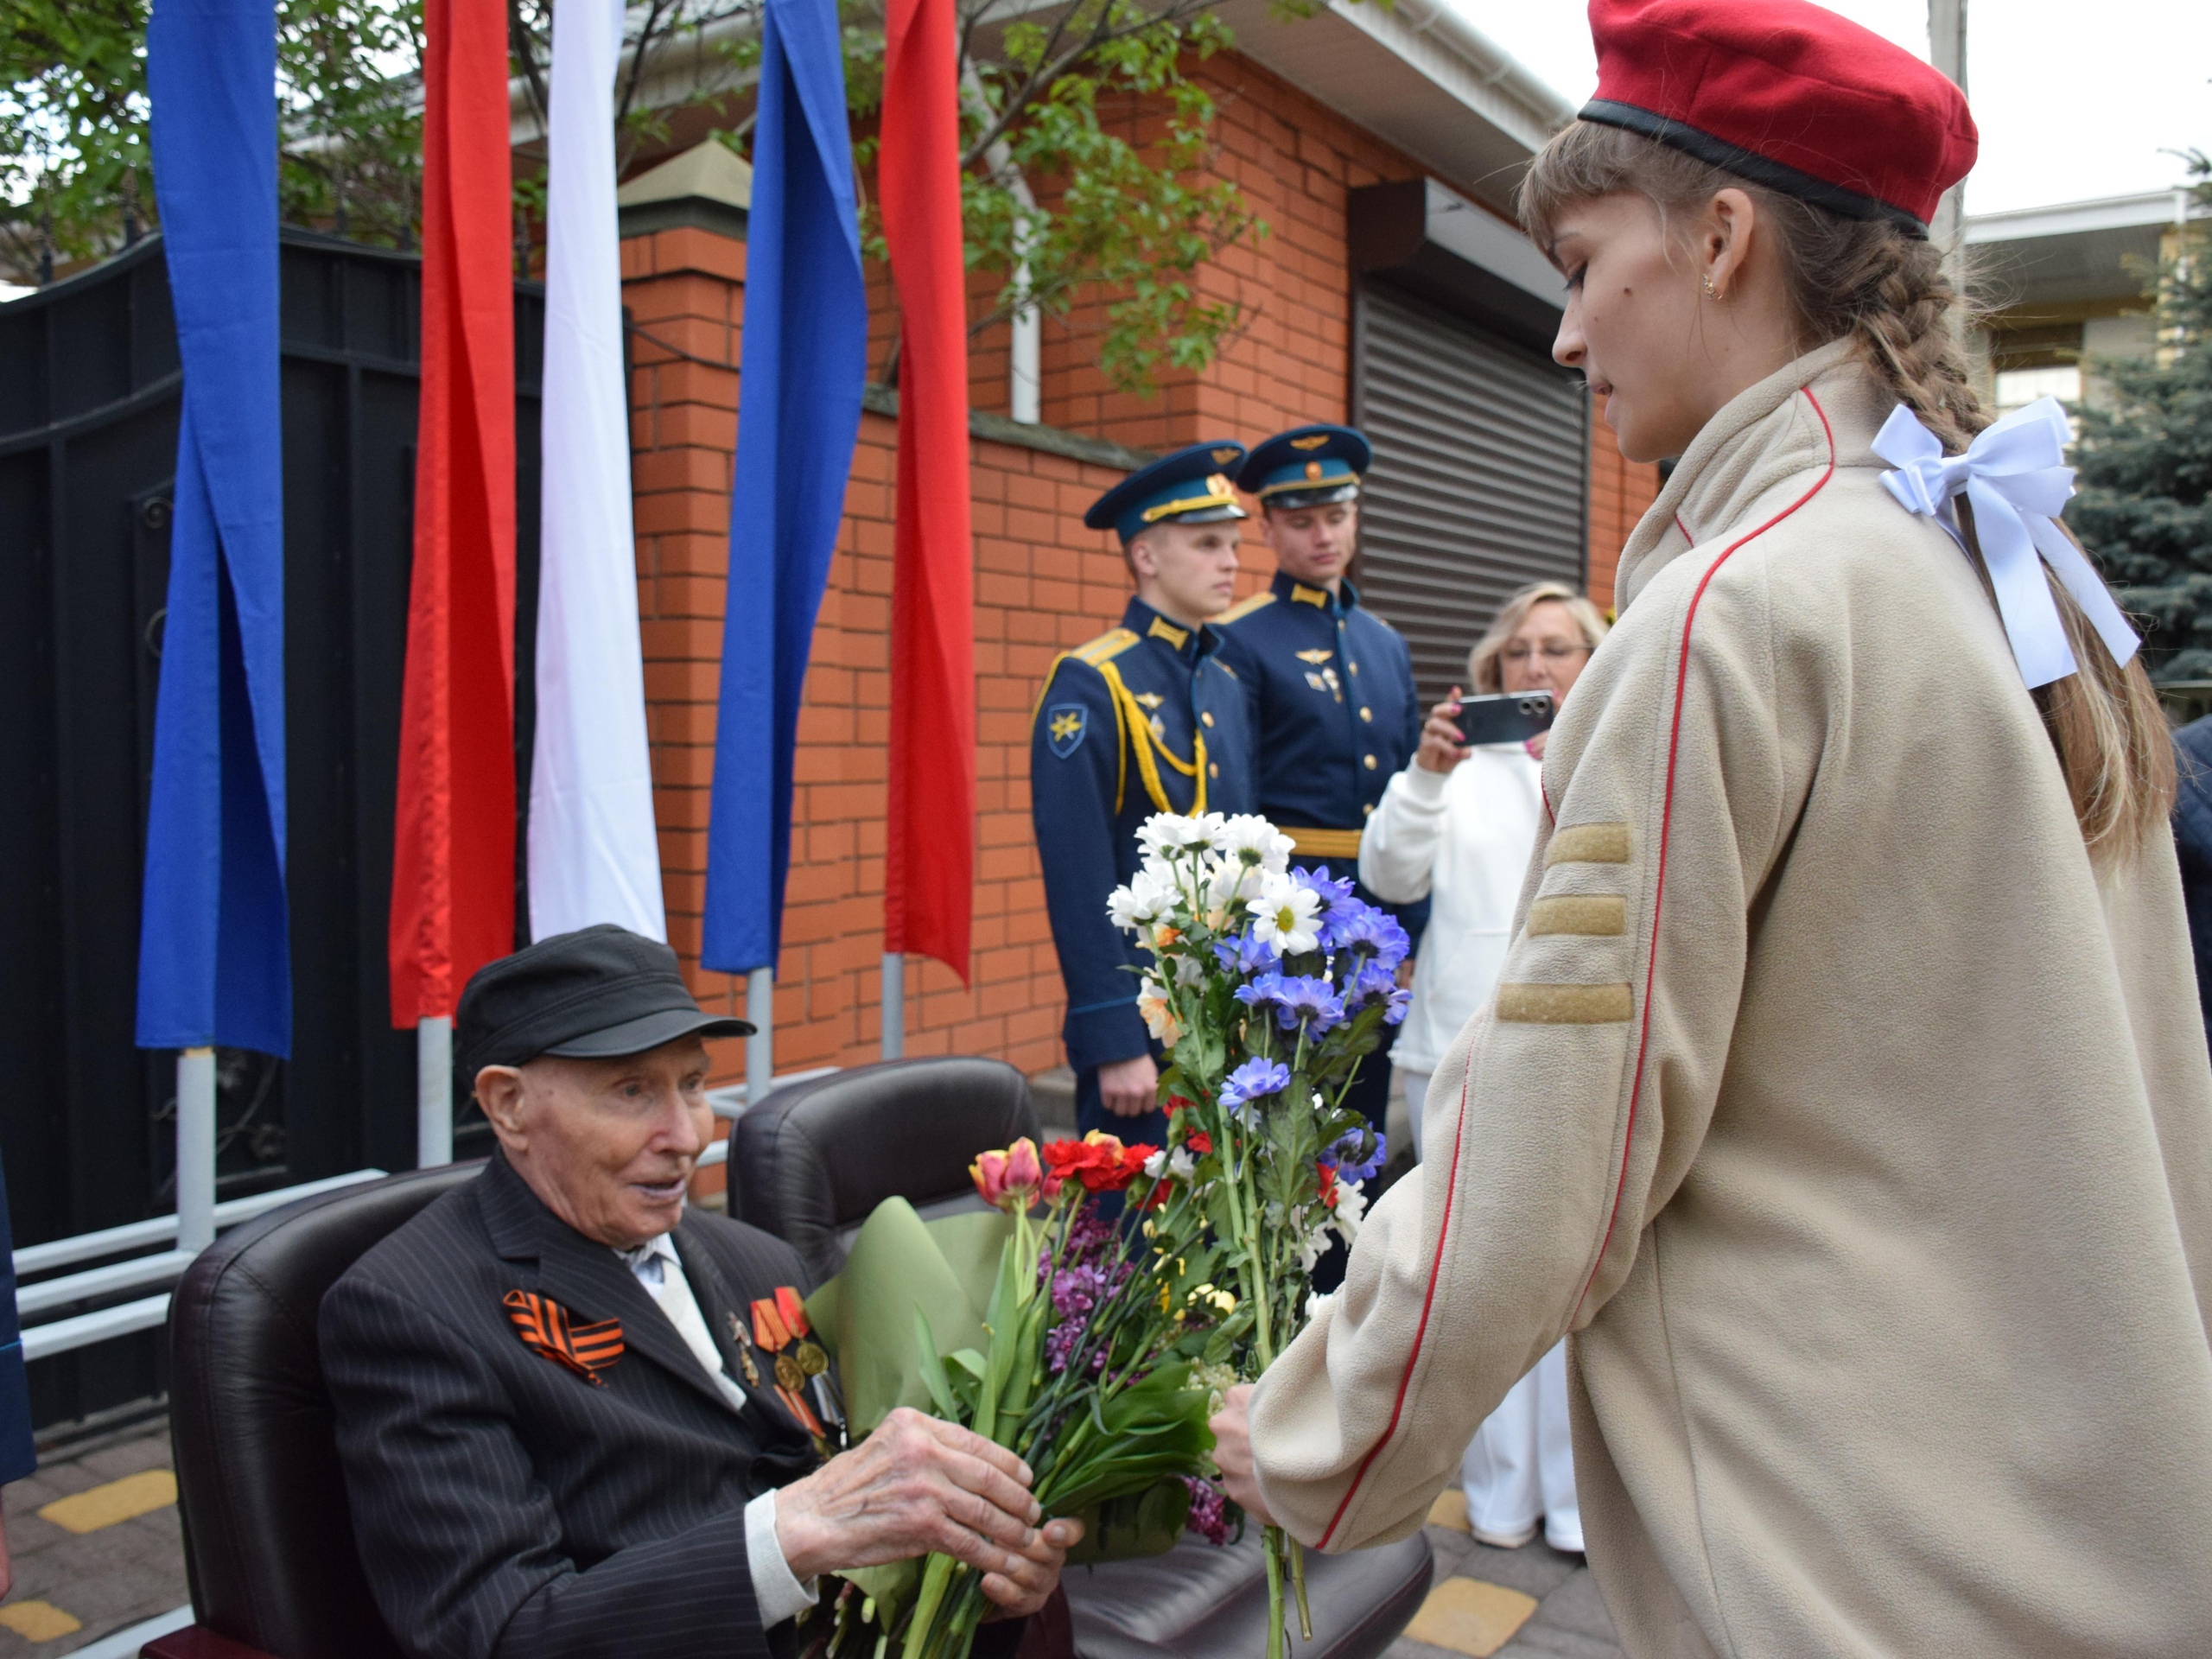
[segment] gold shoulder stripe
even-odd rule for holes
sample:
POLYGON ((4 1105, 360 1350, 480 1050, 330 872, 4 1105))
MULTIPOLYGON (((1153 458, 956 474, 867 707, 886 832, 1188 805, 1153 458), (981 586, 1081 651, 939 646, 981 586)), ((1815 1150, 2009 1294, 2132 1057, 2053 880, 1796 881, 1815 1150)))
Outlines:
POLYGON ((1363 835, 1362 830, 1294 827, 1285 826, 1281 831, 1291 838, 1294 853, 1302 856, 1355 860, 1358 857, 1363 835))
POLYGON ((1626 983, 1596 985, 1510 982, 1499 985, 1496 1018, 1502 1022, 1559 1025, 1587 1025, 1624 1022, 1632 1017, 1631 989, 1626 983))
POLYGON ((1117 627, 1076 648, 1071 654, 1095 668, 1112 659, 1139 642, 1139 635, 1126 627, 1117 627))
POLYGON ((1626 863, 1630 860, 1630 827, 1625 823, 1580 824, 1559 830, 1548 845, 1544 861, 1546 868, 1567 862, 1626 863))
POLYGON ((1615 937, 1625 934, 1625 899, 1618 895, 1564 895, 1536 899, 1531 905, 1525 930, 1530 937, 1554 935, 1595 937, 1615 937))
POLYGON ((1274 602, 1276 595, 1271 591, 1262 590, 1234 605, 1214 619, 1213 625, 1217 626, 1237 621, 1274 602))

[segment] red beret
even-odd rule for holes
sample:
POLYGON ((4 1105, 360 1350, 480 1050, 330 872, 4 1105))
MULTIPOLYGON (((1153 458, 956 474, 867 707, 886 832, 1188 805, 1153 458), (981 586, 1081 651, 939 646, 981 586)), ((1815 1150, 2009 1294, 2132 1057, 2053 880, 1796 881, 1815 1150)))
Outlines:
POLYGON ((1891 218, 1923 231, 1945 190, 1967 174, 1978 152, 1978 134, 1962 92, 1941 72, 1891 41, 1806 0, 1590 0, 1589 15, 1599 64, 1599 89, 1580 118, 1639 132, 1743 177, 1855 219, 1891 218))

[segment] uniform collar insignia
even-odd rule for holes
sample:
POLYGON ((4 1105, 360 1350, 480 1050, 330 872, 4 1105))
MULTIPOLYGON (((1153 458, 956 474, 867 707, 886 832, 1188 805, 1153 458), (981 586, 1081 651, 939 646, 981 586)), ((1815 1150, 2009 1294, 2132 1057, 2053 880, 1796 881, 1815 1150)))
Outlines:
POLYGON ((1162 695, 1154 692, 1133 693, 1134 700, 1147 709, 1156 710, 1163 705, 1165 699, 1162 695))
POLYGON ((1175 626, 1155 615, 1151 620, 1147 636, 1165 640, 1179 652, 1185 645, 1190 637, 1190 631, 1175 626))
POLYGON ((1294 602, 1301 602, 1325 608, 1328 606, 1330 597, 1325 590, 1313 588, 1294 582, 1290 596, 1294 602))

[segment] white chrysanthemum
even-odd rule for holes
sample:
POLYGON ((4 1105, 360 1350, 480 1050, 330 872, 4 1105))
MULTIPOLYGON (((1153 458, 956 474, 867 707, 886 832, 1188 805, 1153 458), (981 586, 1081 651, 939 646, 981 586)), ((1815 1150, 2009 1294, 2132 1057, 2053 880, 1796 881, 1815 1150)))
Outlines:
POLYGON ((1209 877, 1205 893, 1210 905, 1216 907, 1243 904, 1261 895, 1270 874, 1259 866, 1246 866, 1236 861, 1224 860, 1217 864, 1209 877))
POLYGON ((1171 909, 1178 896, 1173 884, 1158 880, 1149 868, 1141 868, 1128 886, 1116 888, 1108 897, 1109 919, 1117 927, 1131 932, 1161 918, 1171 909))
POLYGON ((1147 818, 1136 833, 1139 844, 1148 859, 1211 845, 1211 834, 1205 819, 1166 813, 1157 813, 1147 818))
POLYGON ((1298 886, 1284 876, 1270 875, 1260 896, 1248 902, 1248 908, 1255 918, 1254 936, 1274 945, 1283 957, 1314 950, 1319 940, 1320 896, 1310 888, 1298 886))
POLYGON ((1145 1161, 1143 1170, 1147 1177, 1158 1181, 1164 1172, 1176 1180, 1188 1180, 1195 1173, 1196 1162, 1186 1150, 1179 1147, 1171 1153, 1155 1149, 1145 1161))
POLYGON ((1259 867, 1270 874, 1284 874, 1294 849, 1293 838, 1277 830, 1268 820, 1258 815, 1238 815, 1227 819, 1212 843, 1217 851, 1237 864, 1259 867))
POLYGON ((1179 987, 1189 987, 1201 984, 1207 976, 1204 960, 1196 956, 1182 955, 1176 957, 1174 982, 1179 987))

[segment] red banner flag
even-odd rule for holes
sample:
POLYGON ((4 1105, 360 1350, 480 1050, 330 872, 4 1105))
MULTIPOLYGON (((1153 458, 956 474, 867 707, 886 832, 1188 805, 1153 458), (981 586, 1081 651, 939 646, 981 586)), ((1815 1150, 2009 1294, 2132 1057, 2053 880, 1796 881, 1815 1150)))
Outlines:
POLYGON ((975 706, 967 352, 955 17, 952 0, 889 0, 877 189, 901 312, 897 512, 894 560, 885 950, 933 956, 968 981, 975 836, 975 706))
POLYGON ((389 946, 392 1020, 397 1027, 451 1014, 470 973, 513 948, 515 814, 513 715, 516 501, 511 178, 506 10, 495 0, 428 0, 426 9, 421 393, 415 488, 415 546, 404 694, 389 946))

